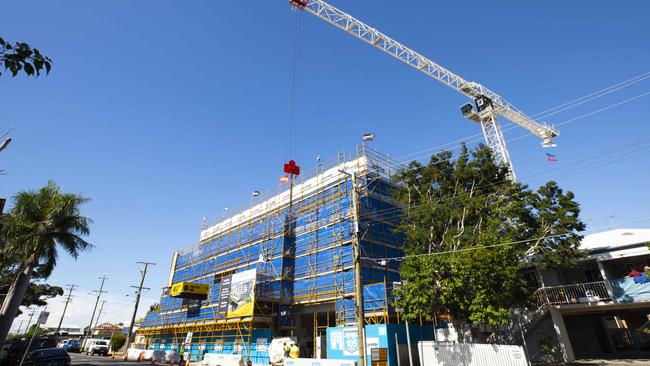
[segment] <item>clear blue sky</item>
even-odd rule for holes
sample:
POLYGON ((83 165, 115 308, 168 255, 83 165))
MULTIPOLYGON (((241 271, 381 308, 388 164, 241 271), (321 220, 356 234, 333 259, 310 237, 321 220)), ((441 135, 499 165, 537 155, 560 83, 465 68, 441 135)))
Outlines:
MULTIPOLYGON (((98 286, 97 276, 107 274, 113 320, 126 320, 128 286, 137 283, 136 260, 147 260, 159 263, 150 273, 148 301, 156 298, 167 278, 172 250, 197 241, 202 217, 218 218, 224 206, 236 207, 247 202, 251 191, 275 187, 288 154, 288 117, 291 50, 295 17, 285 0, 231 1, 38 1, 5 3, 1 37, 30 43, 54 60, 53 72, 47 78, 1 77, 2 128, 13 127, 13 144, 0 155, 0 164, 9 174, 0 178, 0 195, 11 196, 20 190, 41 187, 50 177, 70 192, 81 192, 93 199, 84 211, 95 220, 89 240, 97 247, 75 261, 63 254, 50 282, 80 284, 83 295, 98 286)), ((334 4, 469 79, 487 85, 530 115, 649 71, 650 4, 643 1, 616 2, 572 1, 435 2, 425 1, 331 0, 334 4)), ((296 113, 294 159, 309 169, 317 155, 328 158, 343 150, 351 151, 365 132, 377 133, 376 148, 395 157, 408 154, 480 133, 478 126, 462 118, 458 107, 466 101, 464 97, 309 14, 304 14, 296 113)), ((613 223, 606 218, 614 212, 614 224, 650 216, 648 194, 650 148, 605 154, 614 148, 650 139, 649 95, 561 127, 556 165, 548 164, 537 139, 531 137, 511 142, 511 153, 519 177, 534 186, 553 178, 575 193, 592 228, 613 223), (566 164, 600 154, 604 156, 571 166, 566 164)), ((639 83, 544 120, 556 124, 650 91, 650 78, 639 83)), ((505 134, 512 140, 525 133, 518 128, 505 134)), ((87 314, 80 311, 70 322, 80 324, 87 314)), ((650 228, 650 220, 626 226, 650 228)))

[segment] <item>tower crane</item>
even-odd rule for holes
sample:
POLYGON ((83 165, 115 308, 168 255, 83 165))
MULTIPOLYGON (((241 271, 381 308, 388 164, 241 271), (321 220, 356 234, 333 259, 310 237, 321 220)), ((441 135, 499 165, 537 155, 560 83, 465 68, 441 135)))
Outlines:
POLYGON ((495 92, 478 83, 468 81, 419 53, 409 48, 374 28, 367 25, 350 15, 321 0, 289 0, 290 4, 298 9, 304 10, 314 15, 392 56, 438 81, 454 89, 472 99, 474 103, 465 103, 460 109, 465 117, 481 125, 486 144, 492 149, 496 164, 509 168, 509 178, 516 181, 516 178, 505 140, 497 116, 501 116, 524 128, 540 138, 544 147, 550 147, 555 146, 553 139, 560 133, 551 126, 540 123, 527 116, 495 92))

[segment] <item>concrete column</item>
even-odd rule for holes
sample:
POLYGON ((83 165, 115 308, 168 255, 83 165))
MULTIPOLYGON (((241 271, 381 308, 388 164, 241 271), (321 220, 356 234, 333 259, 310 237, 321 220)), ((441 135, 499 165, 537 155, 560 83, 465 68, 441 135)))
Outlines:
POLYGON ((549 310, 560 348, 562 352, 563 360, 565 362, 573 362, 575 359, 575 357, 563 317, 557 308, 551 306, 549 310))
POLYGON ((613 300, 614 302, 614 297, 613 290, 609 281, 607 277, 607 275, 601 260, 597 259, 596 261, 600 272, 603 279, 609 296, 612 302, 613 300))
POLYGON ((601 322, 604 329, 606 333, 607 341, 608 345, 611 350, 612 354, 617 354, 618 352, 617 348, 610 330, 605 321, 601 317, 601 322))
MULTIPOLYGON (((606 271, 602 262, 600 259, 596 259, 598 260, 596 261, 602 277, 605 282, 606 287, 609 295, 612 300, 612 302, 614 301, 613 294, 613 287, 612 289, 611 284, 609 281, 606 271)), ((616 324, 618 328, 623 328, 623 325, 619 316, 615 314, 614 319, 616 324)))

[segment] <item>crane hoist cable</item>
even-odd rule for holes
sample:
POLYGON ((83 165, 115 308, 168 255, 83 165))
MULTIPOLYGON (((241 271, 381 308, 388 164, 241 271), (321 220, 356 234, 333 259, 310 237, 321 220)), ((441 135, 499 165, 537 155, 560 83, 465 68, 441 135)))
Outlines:
POLYGON ((290 60, 289 96, 288 111, 288 130, 287 134, 288 154, 287 160, 293 157, 295 145, 295 128, 297 116, 296 105, 301 96, 302 78, 302 47, 303 19, 302 12, 298 11, 294 11, 294 24, 292 32, 292 38, 290 60))

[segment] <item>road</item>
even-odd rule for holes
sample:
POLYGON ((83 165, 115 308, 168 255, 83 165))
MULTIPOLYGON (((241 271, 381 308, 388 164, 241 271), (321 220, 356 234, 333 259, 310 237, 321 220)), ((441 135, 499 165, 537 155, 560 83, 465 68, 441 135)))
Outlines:
POLYGON ((83 354, 75 353, 69 353, 71 360, 71 364, 74 366, 138 366, 142 366, 146 365, 151 366, 150 362, 123 361, 123 359, 113 359, 109 356, 87 356, 83 354))

